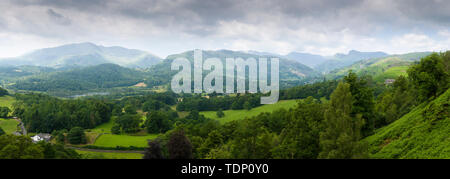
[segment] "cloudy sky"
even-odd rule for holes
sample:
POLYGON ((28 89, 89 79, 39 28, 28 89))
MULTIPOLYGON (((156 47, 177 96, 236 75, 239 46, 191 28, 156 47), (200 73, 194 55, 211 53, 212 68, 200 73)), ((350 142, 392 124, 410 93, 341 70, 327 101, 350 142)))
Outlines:
POLYGON ((220 49, 264 51, 285 54, 293 51, 327 55, 338 53, 345 53, 352 49, 363 51, 384 51, 390 53, 401 53, 417 51, 439 51, 450 49, 450 3, 445 0, 284 0, 277 1, 263 0, 1 0, 0 5, 0 57, 17 56, 35 49, 56 46, 69 43, 90 42, 106 46, 120 46, 145 50, 161 57, 197 48, 212 50, 220 49))

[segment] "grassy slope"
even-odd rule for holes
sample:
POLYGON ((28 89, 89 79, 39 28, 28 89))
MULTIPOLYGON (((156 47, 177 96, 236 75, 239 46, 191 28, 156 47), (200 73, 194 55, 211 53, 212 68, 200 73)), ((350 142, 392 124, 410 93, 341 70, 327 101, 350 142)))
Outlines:
POLYGON ((10 134, 16 131, 17 131, 17 125, 20 123, 13 119, 1 119, 0 117, 0 127, 8 134, 10 134))
MULTIPOLYGON (((16 131, 17 129, 18 122, 16 120, 12 119, 0 119, 0 126, 5 132, 9 134, 16 131)), ((4 96, 0 97, 0 106, 3 107, 7 107, 11 108, 12 104, 15 102, 15 98, 11 96, 4 96)))
POLYGON ((370 153, 372 158, 450 158, 450 117, 449 119, 450 90, 446 90, 448 91, 435 100, 427 104, 423 104, 417 107, 409 113, 393 123, 385 127, 380 129, 372 136, 370 136, 364 140, 368 142, 370 146, 370 153), (430 115, 423 115, 434 111, 438 111, 430 115))
POLYGON ((144 154, 136 153, 112 153, 96 152, 86 151, 76 150, 76 152, 82 155, 86 155, 95 156, 92 158, 96 158, 113 159, 142 159, 143 155, 144 154))
POLYGON ((242 119, 249 117, 255 116, 263 112, 270 112, 274 111, 278 109, 285 108, 287 109, 293 107, 297 104, 296 100, 282 100, 284 101, 280 101, 275 104, 265 105, 254 108, 249 111, 247 110, 227 110, 223 111, 225 115, 223 118, 218 118, 216 115, 216 111, 210 111, 200 112, 200 114, 202 114, 206 117, 213 119, 219 120, 222 123, 228 122, 233 120, 242 119))
POLYGON ((15 102, 15 98, 11 96, 4 96, 0 97, 0 106, 3 107, 7 107, 11 108, 12 104, 15 102))

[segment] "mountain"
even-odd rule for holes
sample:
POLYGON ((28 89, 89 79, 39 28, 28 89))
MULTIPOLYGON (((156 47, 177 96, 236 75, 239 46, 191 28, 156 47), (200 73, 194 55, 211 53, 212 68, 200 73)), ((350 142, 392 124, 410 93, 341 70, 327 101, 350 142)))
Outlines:
MULTIPOLYGON (((219 50, 217 51, 203 51, 203 59, 214 57, 221 59, 222 63, 225 64, 225 58, 235 58, 240 57, 246 59, 252 57, 257 60, 261 57, 271 58, 272 57, 276 57, 280 59, 279 74, 280 72, 280 86, 281 88, 298 85, 315 81, 321 79, 321 74, 307 66, 289 59, 281 58, 279 56, 267 55, 257 55, 249 53, 236 51, 226 50, 219 50)), ((177 73, 177 71, 170 71, 171 62, 175 59, 179 57, 183 57, 191 61, 191 65, 193 65, 193 55, 194 51, 188 51, 183 53, 171 55, 166 58, 162 63, 154 66, 150 69, 151 76, 158 79, 165 80, 165 83, 169 83, 169 81, 173 75, 177 73)))
POLYGON ((327 58, 319 55, 317 55, 306 53, 292 52, 284 56, 287 58, 306 65, 312 68, 328 60, 327 58))
POLYGON ((401 75, 406 75, 406 71, 411 64, 432 53, 430 52, 414 52, 416 53, 411 53, 396 55, 392 55, 385 57, 377 58, 373 58, 365 60, 359 61, 349 66, 343 67, 332 71, 325 76, 329 79, 336 79, 346 75, 350 69, 351 70, 359 75, 371 75, 375 81, 382 82, 387 79, 392 79, 397 77, 401 75))
POLYGON ((450 89, 431 102, 422 104, 418 106, 409 113, 405 115, 391 124, 376 131, 375 134, 364 139, 369 145, 370 158, 388 158, 392 159, 407 158, 413 159, 422 158, 450 158, 450 117, 449 113, 450 109, 450 89))
POLYGON ((371 59, 375 58, 379 58, 388 56, 388 54, 383 52, 360 52, 355 50, 351 50, 348 54, 345 54, 339 53, 335 55, 329 60, 325 61, 314 68, 316 70, 325 73, 327 73, 335 69, 350 65, 358 61, 363 60, 371 59))
POLYGON ((108 63, 112 63, 127 67, 133 67, 146 68, 161 61, 162 60, 158 57, 143 51, 114 46, 115 47, 109 47, 99 46, 92 43, 79 43, 77 44, 71 44, 50 48, 40 49, 16 58, 0 59, 0 65, 7 66, 18 66, 23 65, 40 66, 57 68, 68 67, 77 67, 90 66, 108 63))
POLYGON ((118 87, 132 86, 145 80, 145 73, 143 72, 113 64, 102 64, 100 65, 73 69, 69 71, 47 73, 30 77, 16 81, 17 82, 9 86, 10 89, 19 90, 48 92, 63 91, 83 91, 97 89, 104 89, 118 87))

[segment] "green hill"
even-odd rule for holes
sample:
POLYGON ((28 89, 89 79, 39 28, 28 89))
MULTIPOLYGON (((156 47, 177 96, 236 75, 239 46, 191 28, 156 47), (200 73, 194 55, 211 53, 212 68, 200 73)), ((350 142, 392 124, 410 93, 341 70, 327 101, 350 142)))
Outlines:
POLYGON ((8 87, 17 90, 40 91, 44 92, 55 91, 81 91, 95 89, 103 89, 116 87, 131 86, 143 81, 145 77, 145 73, 113 64, 102 64, 100 65, 82 68, 78 68, 69 71, 49 73, 19 80, 14 84, 8 87))
MULTIPOLYGON (((309 82, 313 82, 317 80, 321 80, 321 74, 318 72, 305 65, 292 60, 290 60, 276 56, 270 55, 257 55, 243 52, 227 50, 219 50, 215 51, 203 51, 203 60, 207 59, 212 57, 219 58, 225 66, 225 58, 241 58, 246 59, 251 57, 257 60, 261 57, 269 58, 273 57, 280 58, 279 71, 280 87, 282 88, 300 85, 309 82)), ((152 66, 150 70, 151 75, 154 80, 152 81, 162 81, 162 83, 168 83, 172 76, 178 72, 170 70, 171 63, 175 58, 183 57, 191 61, 191 65, 193 65, 193 57, 194 51, 189 51, 182 53, 168 56, 162 63, 152 66)), ((207 73, 206 69, 203 73, 207 73)))
POLYGON ((411 53, 399 55, 392 55, 387 57, 377 58, 359 61, 349 66, 338 69, 333 71, 326 75, 327 79, 336 79, 344 76, 351 70, 359 75, 371 75, 376 82, 382 82, 387 79, 393 79, 401 75, 407 76, 406 71, 410 65, 421 58, 430 54, 429 52, 419 52, 415 53, 411 53))
POLYGON ((446 92, 436 99, 430 102, 420 105, 410 112, 391 124, 376 131, 375 135, 370 136, 365 139, 369 144, 370 158, 450 158, 450 119, 449 115, 450 109, 450 90, 447 90, 446 92))

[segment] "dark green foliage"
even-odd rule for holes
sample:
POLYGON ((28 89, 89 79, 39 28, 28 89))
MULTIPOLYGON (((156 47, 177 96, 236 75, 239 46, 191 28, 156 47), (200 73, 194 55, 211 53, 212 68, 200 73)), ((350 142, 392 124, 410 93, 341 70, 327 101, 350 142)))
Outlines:
POLYGON ((5 135, 1 135, 0 138, 0 158, 3 159, 42 159, 44 158, 43 149, 42 147, 33 143, 29 137, 23 136, 5 135))
POLYGON ((4 130, 0 127, 0 136, 6 134, 4 130))
POLYGON ((164 159, 163 155, 162 154, 162 150, 159 138, 154 140, 149 140, 148 143, 149 147, 145 149, 145 151, 143 159, 164 159))
POLYGON ((114 124, 111 129, 111 133, 114 134, 120 134, 121 132, 121 126, 118 124, 114 124))
POLYGON ((171 135, 168 143, 168 147, 169 155, 171 159, 191 159, 192 157, 192 146, 189 140, 185 135, 183 130, 176 130, 178 131, 174 131, 171 135))
POLYGON ((311 96, 317 99, 324 97, 328 99, 333 91, 336 87, 338 83, 338 81, 332 80, 333 81, 328 81, 318 82, 313 84, 309 84, 298 86, 283 90, 280 91, 280 99, 286 100, 289 99, 303 99, 308 97, 311 96))
POLYGON ((167 113, 163 111, 152 111, 147 114, 147 120, 145 121, 145 125, 147 128, 147 132, 150 133, 164 133, 169 130, 171 129, 171 119, 167 113))
POLYGON ((364 120, 364 124, 362 130, 362 135, 365 136, 372 134, 375 127, 375 114, 374 116, 375 105, 373 93, 373 89, 369 85, 369 81, 371 80, 370 76, 359 77, 351 71, 349 71, 348 75, 343 78, 345 82, 350 85, 350 89, 352 98, 351 107, 351 117, 355 117, 361 115, 362 119, 364 120))
POLYGON ((137 114, 137 110, 135 106, 133 105, 126 105, 124 109, 125 113, 130 114, 137 114))
POLYGON ((0 107, 0 118, 8 118, 9 117, 9 113, 12 111, 7 107, 0 107))
POLYGON ((217 117, 222 118, 225 116, 224 111, 223 113, 222 109, 219 109, 216 113, 217 117))
POLYGON ((69 132, 67 136, 68 140, 71 144, 85 144, 86 142, 86 136, 84 132, 83 128, 79 127, 73 127, 69 132))
MULTIPOLYGON (((139 131, 139 125, 142 121, 141 116, 137 114, 125 114, 121 116, 120 116, 114 121, 115 125, 113 126, 118 126, 121 130, 122 131, 126 133, 134 133, 139 131)), ((117 127, 114 128, 116 128, 114 132, 117 132, 117 127)))
POLYGON ((63 132, 58 132, 56 135, 55 140, 56 138, 57 143, 64 144, 65 142, 65 136, 63 132))
POLYGON ((11 87, 13 88, 22 90, 43 91, 80 91, 92 89, 117 87, 134 85, 140 82, 144 79, 145 73, 140 72, 135 70, 126 68, 113 64, 103 64, 95 66, 87 67, 64 72, 59 72, 48 75, 45 75, 18 81, 11 87))
POLYGON ((412 66, 408 69, 408 76, 415 89, 417 89, 419 95, 418 96, 419 100, 422 101, 426 100, 431 97, 436 97, 443 93, 447 89, 449 88, 450 78, 450 73, 448 69, 449 59, 449 52, 441 54, 434 53, 426 57, 421 59, 420 63, 412 66))
MULTIPOLYGON (((323 122, 324 104, 309 96, 307 99, 299 101, 298 106, 292 112, 280 111, 279 114, 272 114, 276 116, 286 114, 290 116, 288 119, 287 124, 280 125, 280 127, 284 127, 280 135, 280 143, 274 150, 273 158, 300 159, 313 159, 317 158, 320 150, 319 141, 319 134, 323 129, 322 120, 323 122)), ((275 122, 282 120, 271 120, 275 122)))
POLYGON ((210 96, 210 98, 207 98, 199 96, 185 97, 182 102, 177 105, 177 111, 190 111, 194 110, 201 111, 215 111, 220 109, 225 110, 231 109, 235 110, 244 109, 250 109, 261 105, 260 98, 261 94, 246 94, 244 95, 239 95, 235 97, 225 96, 210 96))
POLYGON ((320 145, 322 150, 319 155, 319 158, 339 158, 343 159, 347 158, 363 158, 367 157, 363 145, 360 143, 361 135, 362 120, 358 117, 351 117, 353 96, 352 96, 349 83, 340 83, 331 96, 331 103, 325 114, 325 130, 320 135, 320 145))
POLYGON ((0 97, 3 96, 8 95, 9 94, 7 90, 0 87, 0 97))
POLYGON ((85 100, 62 100, 48 96, 35 94, 21 95, 17 94, 16 97, 18 101, 17 103, 13 105, 14 111, 14 115, 22 119, 27 128, 31 132, 40 132, 49 133, 55 130, 70 129, 77 126, 89 129, 110 120, 111 116, 111 111, 109 105, 103 101, 93 99, 85 100))

